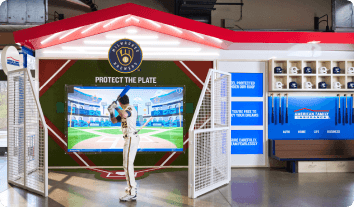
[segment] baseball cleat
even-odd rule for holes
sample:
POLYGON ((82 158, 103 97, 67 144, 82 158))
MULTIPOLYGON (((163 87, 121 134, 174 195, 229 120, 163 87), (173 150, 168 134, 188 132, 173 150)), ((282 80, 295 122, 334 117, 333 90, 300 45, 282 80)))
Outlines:
MULTIPOLYGON (((125 193, 128 194, 130 194, 129 189, 127 186, 125 189, 125 193)), ((135 195, 137 195, 137 189, 135 187, 135 195)), ((133 193, 133 190, 132 191, 133 193)))
POLYGON ((123 202, 130 201, 135 201, 137 199, 137 195, 130 195, 128 194, 120 198, 120 201, 125 201, 123 202))

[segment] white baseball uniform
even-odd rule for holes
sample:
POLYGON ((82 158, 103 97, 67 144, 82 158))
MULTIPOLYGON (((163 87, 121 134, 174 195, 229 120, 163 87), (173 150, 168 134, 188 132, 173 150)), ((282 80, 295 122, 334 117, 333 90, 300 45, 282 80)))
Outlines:
POLYGON ((135 195, 136 193, 136 186, 134 169, 134 165, 133 165, 137 151, 139 145, 140 139, 139 135, 135 134, 136 130, 137 111, 136 111, 135 107, 134 107, 130 105, 126 105, 128 106, 124 106, 123 111, 128 112, 130 112, 130 116, 126 118, 121 118, 121 127, 123 134, 124 139, 123 158, 123 165, 125 173, 128 186, 126 189, 126 192, 131 195, 135 195))

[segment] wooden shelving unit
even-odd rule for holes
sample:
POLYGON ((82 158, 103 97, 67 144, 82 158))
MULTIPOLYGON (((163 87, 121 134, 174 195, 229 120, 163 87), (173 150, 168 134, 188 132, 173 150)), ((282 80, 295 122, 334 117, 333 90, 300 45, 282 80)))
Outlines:
POLYGON ((282 60, 272 59, 269 63, 269 89, 272 91, 354 91, 353 89, 346 88, 349 82, 354 82, 354 73, 348 74, 349 68, 354 67, 354 60, 282 60), (333 74, 333 68, 338 66, 341 70, 339 74, 333 74), (319 88, 319 82, 326 82, 327 88, 325 89, 319 88), (297 89, 293 89, 288 86, 293 81, 297 83, 297 89), (282 73, 275 73, 274 70, 275 67, 280 67, 283 69, 282 73), (312 74, 305 73, 304 68, 306 67, 311 67, 312 71, 312 74), (313 88, 311 89, 306 88, 306 82, 311 82, 313 88), (282 88, 276 88, 276 82, 282 82, 282 88), (297 74, 292 74, 292 70, 293 66, 297 68, 297 74), (336 88, 334 82, 338 82, 341 84, 341 88, 336 88), (327 73, 320 73, 322 67, 325 67, 327 73))

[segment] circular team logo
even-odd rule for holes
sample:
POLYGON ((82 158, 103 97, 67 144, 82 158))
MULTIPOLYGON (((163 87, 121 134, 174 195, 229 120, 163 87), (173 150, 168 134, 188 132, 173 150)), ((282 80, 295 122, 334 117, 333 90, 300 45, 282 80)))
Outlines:
POLYGON ((132 40, 128 39, 121 39, 112 44, 112 45, 109 50, 108 54, 108 58, 109 62, 113 69, 114 69, 119 72, 124 73, 129 73, 133 72, 138 69, 141 64, 143 59, 143 55, 142 51, 140 47, 137 43, 132 40))

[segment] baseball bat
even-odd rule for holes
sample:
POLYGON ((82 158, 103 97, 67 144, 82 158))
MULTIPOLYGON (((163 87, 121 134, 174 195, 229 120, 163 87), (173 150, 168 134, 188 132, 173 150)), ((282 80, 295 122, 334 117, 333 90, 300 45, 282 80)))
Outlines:
POLYGON ((146 122, 138 131, 133 134, 135 134, 139 133, 141 129, 145 127, 153 118, 154 117, 150 117, 146 122))
POLYGON ((286 123, 288 123, 288 94, 286 94, 286 123))
POLYGON ((274 122, 274 96, 272 93, 271 97, 272 95, 272 117, 271 118, 273 124, 274 122))
POLYGON ((117 103, 117 101, 122 97, 130 90, 131 86, 127 85, 122 92, 121 92, 116 101, 116 105, 117 103))
POLYGON ((282 123, 282 119, 281 106, 281 94, 279 94, 279 123, 282 123))
POLYGON ((352 102, 352 124, 354 121, 354 95, 352 94, 351 93, 352 100, 351 98, 352 102))
POLYGON ((341 116, 340 103, 340 94, 338 94, 339 100, 339 116, 338 123, 341 123, 341 116))
POLYGON ((346 109, 345 122, 348 123, 348 111, 347 98, 347 94, 345 94, 346 102, 346 109))

